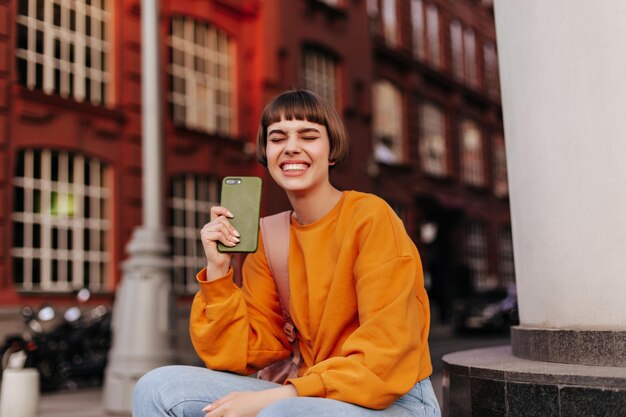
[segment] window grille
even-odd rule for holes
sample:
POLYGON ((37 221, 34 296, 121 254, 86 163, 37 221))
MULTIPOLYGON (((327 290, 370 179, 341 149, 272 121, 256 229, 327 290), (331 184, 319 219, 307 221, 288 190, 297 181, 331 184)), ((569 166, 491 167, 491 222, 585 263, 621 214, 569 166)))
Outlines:
POLYGON ((206 266, 206 260, 200 238, 200 230, 210 219, 210 208, 219 203, 219 182, 215 179, 205 176, 187 175, 173 177, 170 201, 170 234, 173 262, 172 276, 173 280, 173 288, 179 293, 191 293, 196 292, 198 288, 195 276, 199 270, 206 266))
POLYGON ((12 252, 14 282, 18 290, 29 291, 53 291, 66 292, 85 287, 96 292, 108 290, 107 279, 110 272, 111 251, 108 237, 111 227, 111 212, 110 208, 111 192, 106 165, 96 159, 73 153, 44 149, 44 150, 19 150, 13 184, 14 192, 12 216, 13 233, 12 252))
POLYGON ((447 175, 447 156, 446 133, 445 114, 440 108, 431 104, 425 104, 422 106, 421 119, 421 133, 419 146, 420 160, 424 172, 433 176, 442 177, 447 175))
POLYGON ((501 278, 504 285, 507 286, 515 284, 514 252, 513 247, 511 227, 507 226, 500 229, 499 236, 499 266, 501 278))
POLYGON ((478 125, 473 121, 466 119, 461 124, 461 175, 463 182, 470 185, 479 186, 484 185, 485 180, 484 176, 483 145, 483 139, 478 125))
POLYGON ((17 71, 19 83, 31 90, 41 90, 47 94, 54 94, 97 105, 106 105, 110 101, 108 92, 111 79, 109 60, 111 46, 109 32, 111 14, 109 10, 111 0, 19 0, 17 19, 17 71))
POLYGON ((333 106, 337 106, 337 98, 338 84, 337 75, 338 73, 336 60, 328 54, 314 49, 305 49, 304 54, 304 68, 303 75, 305 87, 321 96, 327 103, 333 106))
POLYGON ((171 52, 169 73, 171 82, 169 99, 174 123, 195 130, 227 136, 235 134, 234 99, 234 43, 225 32, 209 24, 185 17, 173 17, 169 42, 171 52))
POLYGON ((374 159, 378 162, 394 165, 405 162, 405 142, 403 126, 403 116, 402 95, 399 89, 390 82, 386 80, 379 80, 374 84, 373 97, 373 119, 374 159))
POLYGON ((484 224, 482 222, 473 220, 467 222, 466 227, 465 252, 466 256, 466 261, 472 273, 474 288, 478 291, 486 290, 492 287, 492 283, 488 275, 488 264, 487 241, 487 237, 484 224))

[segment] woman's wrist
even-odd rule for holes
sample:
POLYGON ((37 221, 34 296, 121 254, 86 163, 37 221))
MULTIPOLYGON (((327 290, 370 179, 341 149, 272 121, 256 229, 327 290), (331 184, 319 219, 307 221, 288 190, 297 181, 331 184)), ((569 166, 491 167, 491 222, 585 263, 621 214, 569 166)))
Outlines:
POLYGON ((214 265, 206 265, 206 279, 208 282, 216 280, 222 278, 228 274, 231 265, 227 265, 219 267, 214 265))

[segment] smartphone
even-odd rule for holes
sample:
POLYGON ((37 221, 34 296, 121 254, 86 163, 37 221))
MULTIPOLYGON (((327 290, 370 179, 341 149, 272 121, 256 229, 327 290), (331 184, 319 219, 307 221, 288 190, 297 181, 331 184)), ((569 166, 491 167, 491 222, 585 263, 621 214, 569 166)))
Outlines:
POLYGON ((246 253, 256 252, 258 244, 258 239, 260 212, 260 208, 262 189, 262 181, 260 177, 244 176, 230 176, 224 178, 222 182, 220 205, 230 210, 234 217, 228 220, 240 234, 240 242, 236 245, 232 247, 226 246, 218 242, 218 251, 223 252, 246 253))

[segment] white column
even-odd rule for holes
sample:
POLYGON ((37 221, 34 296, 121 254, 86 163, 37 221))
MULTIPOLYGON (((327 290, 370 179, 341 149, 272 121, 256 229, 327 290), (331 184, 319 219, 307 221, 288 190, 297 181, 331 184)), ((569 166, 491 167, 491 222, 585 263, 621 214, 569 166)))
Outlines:
POLYGON ((174 362, 172 345, 170 264, 168 243, 163 223, 163 208, 165 204, 163 196, 163 142, 161 109, 162 105, 160 76, 162 67, 159 55, 161 44, 158 21, 159 0, 142 0, 142 116, 143 226, 135 230, 127 248, 129 259, 124 262, 122 282, 116 293, 113 328, 114 336, 106 374, 104 396, 104 407, 107 412, 130 414, 132 393, 138 379, 149 370, 174 362))
POLYGON ((626 330, 626 71, 626 0, 497 0, 495 6, 510 189, 512 224, 521 326, 550 329, 626 330))

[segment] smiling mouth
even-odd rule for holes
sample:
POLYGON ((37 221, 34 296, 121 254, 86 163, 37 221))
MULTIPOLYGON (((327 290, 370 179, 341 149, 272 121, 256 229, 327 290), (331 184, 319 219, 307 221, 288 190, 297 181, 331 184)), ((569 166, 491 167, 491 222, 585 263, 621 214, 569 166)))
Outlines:
POLYGON ((302 171, 306 170, 308 167, 308 165, 299 163, 286 163, 288 164, 283 164, 281 167, 282 170, 287 172, 302 171))

